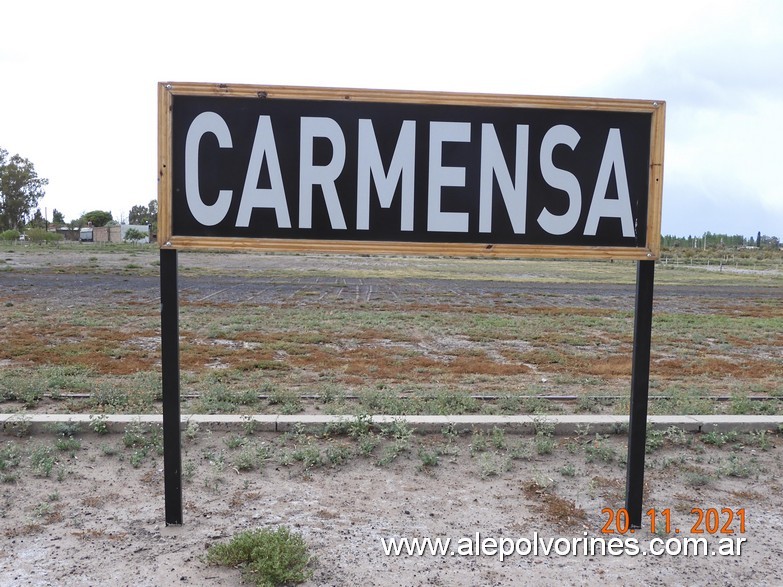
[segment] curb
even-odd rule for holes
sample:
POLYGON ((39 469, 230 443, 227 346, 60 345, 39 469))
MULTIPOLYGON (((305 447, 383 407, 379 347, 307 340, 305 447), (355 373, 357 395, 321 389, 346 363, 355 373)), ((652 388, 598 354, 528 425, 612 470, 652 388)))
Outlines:
MULTIPOLYGON (((483 415, 414 415, 409 416, 369 415, 373 424, 380 425, 403 421, 417 431, 425 433, 438 433, 447 427, 457 431, 484 430, 500 427, 509 433, 534 434, 536 426, 543 422, 553 425, 555 435, 568 435, 581 432, 588 426, 591 433, 626 434, 629 416, 607 415, 524 415, 495 416, 483 415)), ((285 432, 300 428, 310 429, 356 421, 357 415, 182 415, 180 428, 185 429, 191 421, 214 430, 232 431, 241 430, 252 424, 254 430, 261 432, 285 432)), ((656 415, 647 417, 648 429, 666 429, 673 426, 691 432, 708 432, 713 431, 777 429, 783 426, 783 415, 742 416, 738 415, 656 415)), ((0 414, 0 430, 7 434, 16 434, 23 429, 27 433, 45 433, 51 431, 51 426, 61 423, 81 423, 87 428, 96 415, 82 414, 0 414)), ((103 420, 111 431, 115 432, 131 423, 162 424, 162 415, 123 415, 106 415, 103 420)))

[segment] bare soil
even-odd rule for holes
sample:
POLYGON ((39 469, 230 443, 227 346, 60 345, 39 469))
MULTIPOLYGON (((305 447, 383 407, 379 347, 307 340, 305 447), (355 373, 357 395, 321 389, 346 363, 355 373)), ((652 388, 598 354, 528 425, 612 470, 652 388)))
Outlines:
MULTIPOLYGON (((691 556, 511 555, 501 563, 496 556, 384 556, 380 538, 469 537, 528 539, 611 537, 600 532, 609 520, 604 508, 620 509, 624 503, 624 467, 619 458, 626 446, 622 435, 599 441, 619 456, 611 462, 589 458, 585 448, 595 439, 558 437, 553 452, 541 455, 534 451, 494 470, 490 464, 504 462, 504 451, 491 446, 481 454, 471 449, 471 436, 454 439, 414 436, 410 448, 389 465, 379 465, 380 447, 369 458, 355 453, 341 464, 325 463, 307 468, 300 462, 282 464, 279 454, 257 470, 239 471, 234 464, 239 449, 227 449, 225 433, 200 431, 198 439, 185 440, 183 458, 187 468, 183 527, 164 525, 162 458, 152 455, 135 467, 131 462, 133 451, 124 447, 120 435, 84 435, 73 456, 60 452, 50 477, 36 476, 23 457, 16 482, 2 485, 0 584, 9 586, 110 585, 240 585, 240 571, 206 566, 203 557, 206 548, 243 530, 284 525, 304 536, 314 557, 311 585, 623 585, 640 582, 651 585, 780 585, 783 581, 780 561, 783 497, 779 480, 781 440, 771 434, 771 445, 762 450, 747 445, 717 448, 692 438, 690 446, 668 444, 648 455, 645 507, 660 511, 671 509, 671 533, 651 534, 647 516, 643 529, 624 537, 637 539, 643 551, 651 538, 706 537, 714 550, 720 538, 745 538, 740 556, 691 556), (746 533, 740 534, 737 518, 730 527, 734 534, 691 534, 697 519, 691 508, 746 509, 746 533), (448 446, 437 465, 423 467, 417 446, 448 446), (753 465, 740 478, 729 473, 733 456, 753 465)), ((24 440, 4 438, 4 444, 19 442, 25 454, 54 438, 39 436, 24 440)), ((280 443, 279 435, 260 434, 248 438, 257 445, 280 443)), ((330 441, 350 446, 350 438, 320 441, 323 455, 330 441)), ((535 442, 530 438, 504 437, 508 444, 535 442)))
MULTIPOLYGON (((183 442, 185 525, 165 527, 162 458, 153 447, 128 447, 120 430, 105 436, 82 432, 68 449, 61 435, 0 436, 5 465, 0 470, 0 586, 175 585, 240 585, 240 570, 206 566, 205 548, 247 529, 283 525, 303 534, 314 556, 311 585, 712 585, 783 585, 783 490, 780 481, 782 439, 779 431, 724 437, 669 434, 647 456, 645 508, 671 512, 671 533, 650 534, 649 517, 634 535, 644 551, 650 538, 707 537, 712 551, 720 538, 746 538, 739 556, 511 555, 501 563, 496 556, 384 556, 381 537, 468 537, 533 539, 602 537, 609 513, 624 506, 626 437, 597 437, 587 431, 576 437, 554 437, 550 452, 538 449, 537 438, 507 436, 477 447, 477 436, 413 435, 397 457, 382 465, 389 437, 365 456, 356 440, 346 436, 252 434, 245 437, 246 446, 273 448, 267 461, 244 471, 227 432, 201 430, 183 442), (693 534, 694 508, 746 510, 746 529, 741 535, 736 518, 725 534, 693 534), (308 465, 293 456, 316 446, 321 461, 308 465), (47 476, 34 457, 44 454, 53 458, 47 476), (425 454, 439 454, 437 464, 425 464, 425 454)), ((455 268, 453 262, 331 257, 218 255, 181 255, 180 293, 185 314, 200 307, 229 316, 235 306, 356 308, 475 313, 501 309, 509 315, 545 312, 559 320, 578 307, 584 316, 633 311, 633 268, 625 280, 569 279, 567 269, 531 274, 524 263, 500 262, 488 268, 466 261, 455 268)), ((53 365, 67 350, 105 377, 156 369, 158 286, 154 254, 66 251, 6 252, 0 278, 0 318, 15 327, 3 330, 1 369, 53 365), (114 329, 102 322, 112 303, 117 307, 114 329), (35 313, 48 312, 50 326, 35 313)), ((629 333, 598 342, 616 349, 616 357, 600 361, 549 362, 544 349, 502 348, 503 358, 481 347, 501 372, 470 362, 471 353, 454 353, 465 337, 443 337, 416 356, 416 370, 386 369, 380 378, 421 379, 429 371, 455 386, 509 375, 501 371, 511 362, 519 384, 592 372, 625 390, 629 333), (477 371, 464 383, 457 372, 477 371), (435 357, 451 356, 448 370, 435 357)), ((683 340, 669 339, 654 360, 654 378, 692 377, 716 388, 780 380, 780 331, 772 332, 763 344, 745 334, 735 339, 697 340, 684 329, 683 340), (686 360, 689 347, 714 362, 686 360)), ((745 317, 779 321, 783 314, 779 287, 719 281, 713 284, 660 285, 656 290, 656 315, 745 317)), ((322 366, 332 361, 337 383, 348 385, 389 352, 388 333, 366 333, 334 347, 306 340, 309 349, 320 348, 322 366)), ((185 330, 194 373, 219 359, 238 369, 254 353, 222 353, 219 336, 199 347, 200 333, 185 330)), ((61 411, 63 403, 46 399, 22 409, 16 400, 4 403, 0 410, 61 411)), ((232 350, 251 349, 256 340, 240 335, 228 339, 232 350)), ((565 327, 556 349, 567 358, 572 344, 565 327)), ((406 343, 402 333, 396 332, 395 353, 406 343)))

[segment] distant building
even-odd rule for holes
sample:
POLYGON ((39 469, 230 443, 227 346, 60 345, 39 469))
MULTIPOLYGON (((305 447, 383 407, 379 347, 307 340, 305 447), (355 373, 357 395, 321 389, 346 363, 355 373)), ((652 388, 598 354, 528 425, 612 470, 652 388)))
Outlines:
POLYGON ((139 242, 146 243, 150 242, 148 225, 138 225, 122 224, 120 225, 111 225, 100 227, 92 227, 82 228, 80 232, 80 241, 85 242, 96 242, 100 243, 111 242, 124 242, 126 234, 129 229, 134 229, 143 233, 147 236, 139 242))

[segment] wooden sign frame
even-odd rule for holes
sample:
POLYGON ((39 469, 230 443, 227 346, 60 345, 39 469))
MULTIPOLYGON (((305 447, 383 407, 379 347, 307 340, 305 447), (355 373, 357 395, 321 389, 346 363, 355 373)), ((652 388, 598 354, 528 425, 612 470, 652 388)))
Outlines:
POLYGON ((278 86, 163 82, 158 85, 159 112, 158 119, 159 200, 158 217, 158 240, 160 248, 186 250, 203 249, 246 250, 269 252, 308 252, 374 254, 395 254, 486 257, 657 260, 660 250, 660 239, 665 117, 665 103, 661 101, 550 97, 456 93, 445 93, 278 86), (172 142, 173 104, 176 96, 188 96, 349 102, 356 103, 384 103, 418 105, 446 105, 575 111, 647 113, 651 115, 645 247, 610 246, 510 244, 494 243, 491 234, 486 235, 486 242, 412 242, 323 239, 308 239, 186 236, 174 234, 172 221, 174 213, 172 199, 173 179, 172 168, 174 147, 172 142))

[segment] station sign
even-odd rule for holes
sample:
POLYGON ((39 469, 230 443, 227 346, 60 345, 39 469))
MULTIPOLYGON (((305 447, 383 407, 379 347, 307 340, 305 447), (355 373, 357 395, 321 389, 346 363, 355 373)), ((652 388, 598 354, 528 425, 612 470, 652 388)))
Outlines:
POLYGON ((478 256, 656 259, 659 253, 665 104, 660 101, 571 98, 184 83, 160 83, 159 88, 159 243, 162 248, 188 249, 201 248, 358 253, 383 253, 478 256))

